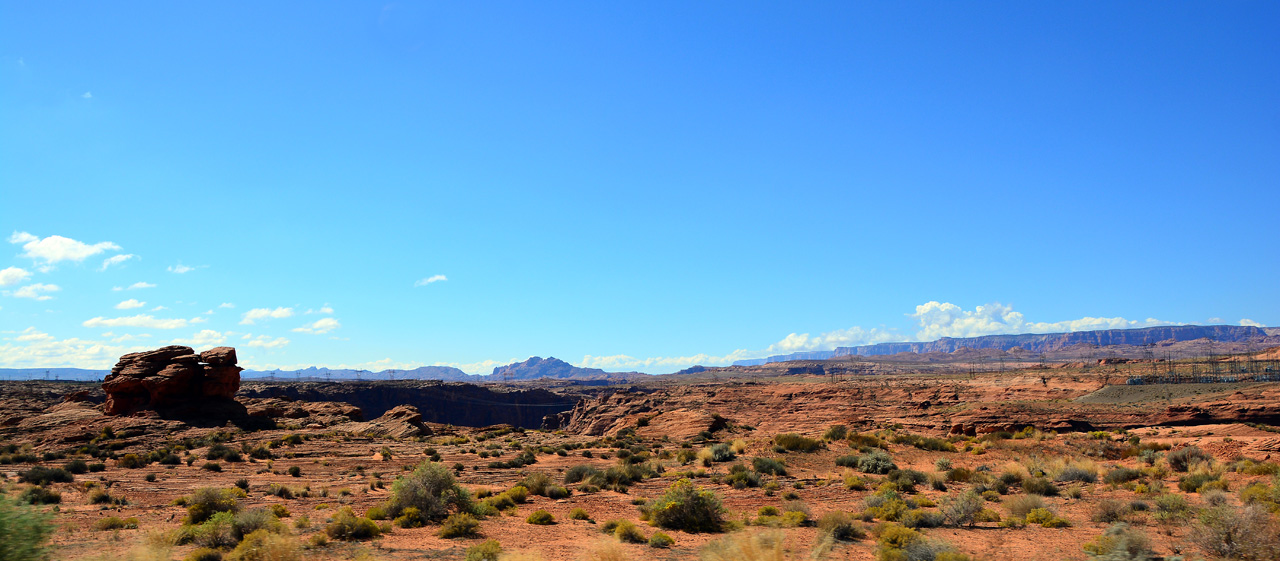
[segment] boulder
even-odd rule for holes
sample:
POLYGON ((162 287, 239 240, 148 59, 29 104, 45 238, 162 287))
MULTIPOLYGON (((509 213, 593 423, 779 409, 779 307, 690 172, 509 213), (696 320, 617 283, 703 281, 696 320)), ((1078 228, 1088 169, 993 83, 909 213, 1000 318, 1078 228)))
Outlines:
POLYGON ((239 389, 241 368, 235 365, 236 355, 233 347, 219 347, 197 354, 190 347, 173 345, 154 350, 123 355, 104 380, 103 388, 107 395, 104 410, 107 415, 127 415, 141 410, 185 404, 198 404, 204 399, 231 399, 239 389))
POLYGON ((389 410, 379 418, 366 422, 348 423, 334 427, 336 431, 349 433, 362 436, 404 438, 419 436, 427 436, 434 434, 432 430, 423 424, 421 414, 416 407, 409 405, 400 405, 389 410))

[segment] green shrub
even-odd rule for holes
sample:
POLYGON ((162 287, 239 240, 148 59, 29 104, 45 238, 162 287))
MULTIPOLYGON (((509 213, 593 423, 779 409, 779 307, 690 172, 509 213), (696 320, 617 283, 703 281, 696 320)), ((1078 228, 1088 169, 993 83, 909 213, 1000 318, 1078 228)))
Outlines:
POLYGON ((838 511, 833 511, 822 516, 818 521, 817 526, 819 531, 838 541, 857 541, 865 538, 865 532, 852 519, 848 514, 838 511))
POLYGON ((221 465, 215 462, 207 462, 201 466, 201 469, 212 472, 221 472, 222 470, 221 465))
POLYGON ((1187 471, 1194 464, 1199 462, 1212 460, 1212 457, 1200 448, 1194 445, 1185 447, 1175 451, 1169 452, 1166 457, 1170 467, 1173 471, 1183 472, 1187 471))
POLYGON ((67 469, 61 468, 48 468, 40 466, 36 466, 27 470, 18 472, 18 482, 29 483, 36 485, 47 485, 51 483, 68 483, 74 481, 74 476, 67 469))
POLYGON ((195 543, 201 546, 213 548, 228 548, 234 546, 239 540, 234 533, 234 515, 229 512, 218 512, 202 523, 192 528, 193 534, 192 538, 195 543))
POLYGON ((551 525, 555 523, 554 517, 546 510, 539 509, 535 511, 526 518, 527 523, 535 525, 551 525))
POLYGON ((23 503, 34 505, 40 505, 59 504, 62 498, 60 493, 54 490, 41 486, 33 486, 24 490, 19 496, 19 501, 23 503))
POLYGON ((1056 528, 1069 527, 1070 523, 1066 520, 1058 516, 1046 508, 1034 509, 1028 513, 1025 519, 1028 524, 1037 524, 1047 528, 1056 528))
POLYGON ((350 507, 343 507, 335 516, 333 521, 326 526, 325 532, 330 538, 347 541, 371 539, 377 537, 381 532, 377 524, 373 521, 367 518, 357 516, 350 507))
POLYGON ((1254 561, 1280 559, 1280 532, 1277 528, 1277 522, 1259 505, 1247 505, 1242 508, 1221 505, 1202 510, 1198 523, 1192 528, 1191 539, 1211 555, 1224 558, 1254 561))
POLYGON ((1038 496, 1034 495, 1021 495, 1010 498, 1004 503, 1005 507, 1013 517, 1024 519, 1033 510, 1044 508, 1045 504, 1043 500, 1038 496))
POLYGON ((823 437, 825 440, 832 441, 841 440, 845 439, 848 433, 848 430, 846 426, 842 424, 836 424, 831 426, 824 432, 823 437))
POLYGON ((1118 485, 1139 479, 1142 475, 1142 471, 1132 468, 1120 467, 1110 471, 1104 476, 1103 481, 1108 484, 1118 485))
POLYGON ((861 455, 855 460, 854 465, 850 466, 864 473, 877 474, 886 474, 898 468, 892 459, 887 453, 877 449, 861 455))
POLYGON ((940 510, 942 517, 948 525, 957 526, 968 526, 972 527, 975 523, 977 514, 984 508, 984 500, 973 489, 969 489, 954 497, 949 497, 943 500, 940 510))
POLYGON ((893 435, 892 440, 894 443, 905 444, 924 450, 932 451, 955 452, 956 450, 955 446, 944 439, 923 436, 906 433, 893 435))
POLYGON ((130 453, 124 455, 117 460, 117 466, 122 468, 135 469, 144 467, 150 463, 148 458, 139 456, 139 455, 130 453))
POLYGON ((563 479, 563 483, 567 485, 578 483, 590 479, 601 471, 589 465, 584 465, 571 466, 565 473, 563 479))
POLYGON ((461 537, 474 537, 479 536, 480 522, 468 513, 456 513, 449 516, 445 521, 438 534, 442 538, 449 539, 461 537))
POLYGON ((570 511, 569 518, 575 520, 591 520, 589 513, 585 509, 581 508, 575 508, 570 511))
POLYGON ((545 496, 548 488, 552 486, 552 481, 548 474, 540 472, 535 472, 529 474, 523 478, 519 484, 527 489, 529 493, 534 495, 545 496))
POLYGON ((243 491, 234 489, 199 488, 187 500, 187 515, 186 524, 201 524, 218 512, 239 512, 239 506, 238 499, 243 497, 243 491))
POLYGON ((94 487, 88 494, 88 499, 91 504, 109 504, 113 502, 113 499, 108 491, 99 487, 94 487))
POLYGON ((242 540, 246 536, 260 530, 276 533, 282 532, 284 527, 272 512, 266 508, 256 508, 236 513, 232 519, 232 534, 238 540, 242 540))
POLYGON ((139 526, 139 521, 136 517, 131 517, 124 519, 114 516, 107 516, 96 521, 92 526, 94 530, 100 531, 104 531, 126 529, 137 529, 139 526))
POLYGON ((17 503, 0 493, 0 534, 4 539, 0 540, 0 561, 31 561, 44 559, 47 551, 47 543, 56 527, 52 522, 52 516, 44 511, 17 503))
POLYGON ((1222 490, 1226 490, 1226 482, 1220 479, 1220 476, 1210 473, 1195 473, 1184 476, 1179 479, 1178 487, 1185 492, 1203 492, 1216 489, 1222 490))
POLYGON ((1075 481, 1087 483, 1093 483, 1097 481, 1096 473, 1076 465, 1072 465, 1065 468, 1054 478, 1056 482, 1068 482, 1075 481))
POLYGON ((634 543, 639 544, 646 543, 648 540, 633 522, 622 520, 614 521, 612 535, 620 541, 626 543, 634 543))
POLYGON ((271 504, 268 508, 273 515, 278 518, 287 518, 291 516, 291 514, 286 506, 282 504, 271 504))
POLYGON ((201 547, 194 550, 185 557, 182 561, 223 561, 223 556, 221 551, 205 547, 201 547))
POLYGON ((417 507, 423 520, 433 522, 443 520, 452 512, 472 512, 474 504, 470 494, 457 483, 452 473, 442 464, 435 462, 423 462, 410 474, 395 481, 391 490, 391 497, 387 505, 387 512, 392 518, 400 516, 403 510, 409 507, 417 507))
POLYGON ((778 476, 786 476, 787 472, 785 462, 771 458, 755 457, 752 462, 752 467, 754 471, 763 474, 778 476))
POLYGON ((670 547, 674 544, 674 540, 668 535, 662 532, 657 532, 647 541, 650 548, 665 549, 670 547))
POLYGON ((572 495, 570 490, 561 486, 551 486, 546 489, 545 496, 551 499, 557 500, 567 498, 572 495))
POLYGON ((671 485, 663 494, 651 501, 647 509, 653 523, 661 528, 683 530, 689 532, 718 532, 723 528, 725 510, 719 498, 714 492, 697 487, 688 479, 680 479, 671 485))
POLYGON ((491 539, 471 547, 466 550, 465 561, 498 561, 499 557, 502 553, 502 549, 498 541, 491 539))
POLYGON ((68 472, 76 475, 88 473, 88 465, 86 461, 82 459, 74 459, 65 464, 63 469, 68 472))
POLYGON ((1031 494, 1050 497, 1059 495, 1059 488, 1051 481, 1046 478, 1040 477, 1027 479, 1023 483, 1023 489, 1026 493, 1031 494))
POLYGON ((735 464, 730 466, 729 473, 724 480, 725 483, 730 485, 737 489, 742 489, 750 487, 758 487, 760 484, 759 474, 746 468, 743 464, 735 464))
POLYGON ((225 557, 225 561, 301 561, 302 557, 301 548, 293 538, 264 530, 257 530, 245 536, 243 541, 225 557))
POLYGON ((1147 561, 1155 557, 1150 545, 1150 541, 1145 534, 1129 527, 1126 523, 1116 523, 1111 526, 1101 535, 1084 545, 1083 549, 1093 557, 1105 561, 1147 561))
POLYGON ((776 445, 781 447, 788 451, 813 452, 825 447, 822 441, 802 436, 794 433, 785 433, 775 436, 774 441, 776 445))

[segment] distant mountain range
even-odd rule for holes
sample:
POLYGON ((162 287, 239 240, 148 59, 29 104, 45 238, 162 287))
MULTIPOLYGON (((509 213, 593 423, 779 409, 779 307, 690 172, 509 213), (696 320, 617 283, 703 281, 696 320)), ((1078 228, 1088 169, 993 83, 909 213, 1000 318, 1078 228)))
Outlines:
POLYGON ((934 352, 951 353, 961 349, 994 349, 1004 351, 1019 348, 1033 354, 1051 352, 1075 345, 1094 345, 1098 346, 1119 345, 1139 346, 1172 341, 1177 342, 1205 339, 1222 342, 1246 342, 1255 340, 1263 344, 1280 344, 1280 329, 1239 326, 1214 325, 1210 326, 1166 326, 1130 329, 1103 330, 1040 334, 1014 334, 959 338, 946 337, 930 342, 899 342, 837 348, 830 351, 814 351, 771 356, 767 358, 737 361, 732 364, 738 366, 751 366, 796 360, 825 360, 847 356, 876 356, 903 353, 927 353, 934 352))
MULTIPOLYGON (((1142 345, 1207 339, 1212 341, 1243 343, 1253 341, 1262 346, 1280 345, 1280 328, 1272 328, 1215 325, 1211 326, 1168 326, 1128 329, 1086 331, 1062 333, 997 335, 963 338, 944 338, 927 342, 901 342, 837 348, 829 351, 809 351, 734 362, 733 366, 751 366, 796 360, 825 360, 848 356, 874 356, 904 353, 953 353, 961 349, 991 349, 1006 351, 1018 348, 1032 356, 1077 346, 1142 345)), ((393 369, 376 372, 365 370, 313 367, 297 370, 244 370, 241 375, 248 379, 367 380, 435 380, 480 383, 486 382, 549 379, 584 381, 621 381, 650 376, 639 372, 607 372, 601 369, 577 367, 554 357, 536 357, 496 368, 488 375, 470 375, 457 368, 445 366, 424 366, 408 370, 393 369)), ((0 380, 42 379, 87 381, 100 380, 110 371, 72 368, 0 369, 0 380)), ((674 374, 692 374, 706 369, 699 365, 674 374)))

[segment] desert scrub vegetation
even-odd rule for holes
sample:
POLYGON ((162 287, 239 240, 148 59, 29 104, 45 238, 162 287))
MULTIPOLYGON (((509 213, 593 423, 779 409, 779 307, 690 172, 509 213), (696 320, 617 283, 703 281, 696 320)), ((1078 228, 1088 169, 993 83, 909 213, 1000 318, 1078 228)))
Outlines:
POLYGON ((17 503, 0 493, 0 538, 0 561, 36 561, 46 558, 47 543, 55 528, 50 514, 42 510, 17 503))
POLYGON ((650 501, 644 508, 653 524, 662 528, 681 530, 693 533, 704 532, 717 532, 723 530, 725 510, 720 499, 714 492, 695 486, 690 479, 680 479, 667 488, 663 494, 650 501))
POLYGON ((458 485, 451 471, 441 463, 427 461, 420 464, 409 474, 396 480, 392 485, 391 496, 385 507, 387 515, 393 519, 402 515, 404 510, 411 507, 416 508, 422 520, 433 523, 443 520, 452 512, 472 513, 476 508, 470 493, 458 485))
POLYGON ((944 452, 956 452, 957 450, 953 444, 944 439, 929 437, 908 433, 896 433, 889 437, 891 442, 898 444, 906 444, 922 450, 944 452))
POLYGON ((783 433, 775 436, 774 441, 775 445, 789 452, 815 452, 821 449, 825 448, 825 444, 820 440, 810 438, 794 433, 783 433))
POLYGON ((1211 507, 1202 511, 1191 533, 1191 539, 1206 552, 1216 557, 1248 561, 1256 561, 1280 559, 1280 523, 1263 508, 1257 505, 1247 505, 1241 508, 1225 505, 1211 507))
POLYGON ((191 496, 179 499, 176 503, 187 506, 188 515, 184 523, 194 525, 203 523, 218 513, 223 512, 235 513, 240 510, 239 499, 247 497, 243 490, 236 488, 227 489, 209 488, 199 488, 191 496))
POLYGON ((465 553, 465 561, 498 561, 503 551, 500 544, 497 540, 490 539, 468 548, 465 553))
POLYGON ((547 511, 542 509, 539 509, 530 514, 526 519, 526 523, 534 525, 551 525, 556 523, 553 515, 547 511))
POLYGON ((372 539, 380 535, 381 531, 377 524, 368 518, 360 517, 349 507, 344 507, 337 512, 333 519, 325 528, 325 533, 329 538, 348 541, 372 539))
POLYGON ((837 466, 853 468, 864 473, 875 474, 886 474, 898 468, 889 454, 879 449, 874 449, 859 455, 847 455, 838 457, 835 461, 837 466))
POLYGON ((1156 558, 1151 548, 1149 538, 1141 532, 1122 522, 1112 525, 1101 535, 1081 547, 1089 554, 1091 558, 1101 561, 1146 561, 1156 558))
POLYGON ((882 561, 968 561, 969 557, 959 552, 951 545, 943 541, 928 538, 916 530, 894 523, 887 523, 876 527, 877 541, 877 560, 882 561))
POLYGON ((27 470, 18 472, 18 482, 29 483, 36 485, 47 485, 51 483, 69 483, 74 481, 74 475, 66 469, 62 468, 48 468, 40 466, 36 466, 27 470))
POLYGON ((449 516, 443 524, 438 534, 440 538, 450 539, 464 537, 475 537, 479 535, 480 523, 471 515, 467 513, 456 513, 449 516))

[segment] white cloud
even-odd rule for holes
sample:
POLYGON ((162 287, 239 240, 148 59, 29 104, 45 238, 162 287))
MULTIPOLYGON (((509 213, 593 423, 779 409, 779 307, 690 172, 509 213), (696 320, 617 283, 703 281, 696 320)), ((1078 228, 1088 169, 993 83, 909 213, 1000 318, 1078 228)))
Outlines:
POLYGON ((1011 306, 995 303, 977 306, 973 311, 966 311, 953 304, 932 301, 915 307, 917 312, 908 316, 917 319, 920 330, 916 333, 917 340, 927 341, 945 337, 971 337, 996 334, 1025 333, 1050 333, 1093 330, 1137 328, 1172 324, 1174 323, 1151 318, 1144 320, 1130 320, 1120 317, 1091 317, 1053 322, 1027 322, 1021 313, 1014 311, 1011 306))
POLYGON ((63 261, 69 261, 80 262, 87 258, 109 250, 121 250, 120 246, 110 242, 101 242, 94 244, 88 244, 62 236, 54 235, 42 239, 26 232, 15 232, 9 237, 9 242, 15 244, 21 244, 24 250, 22 256, 36 260, 40 265, 41 270, 49 270, 56 264, 63 261))
POLYGON ((100 369, 108 368, 116 362, 118 357, 129 352, 135 352, 143 349, 139 347, 127 347, 111 345, 101 341, 85 340, 75 338, 59 340, 30 326, 13 337, 0 339, 0 367, 9 368, 74 367, 100 369))
POLYGON ((190 323, 195 324, 205 323, 209 320, 207 318, 198 316, 189 320, 190 323))
POLYGON ((155 318, 150 315, 143 314, 139 315, 114 318, 97 317, 84 321, 81 325, 92 328, 101 327, 113 328, 118 327, 135 327, 161 329, 174 329, 186 327, 191 321, 182 318, 170 319, 155 318))
POLYGON ((0 286, 9 286, 22 282, 32 275, 31 273, 23 269, 16 267, 8 267, 0 271, 0 286))
POLYGON ((231 303, 223 303, 218 306, 219 308, 230 309, 235 307, 235 305, 231 303))
POLYGON ((184 345, 194 347, 210 347, 222 344, 226 338, 226 334, 214 330, 204 329, 192 335, 190 338, 183 338, 173 339, 169 344, 184 345))
POLYGON ((315 334, 324 334, 340 327, 340 323, 334 318, 326 317, 294 329, 291 331, 315 334))
POLYGON ((317 310, 310 309, 306 310, 305 314, 307 315, 319 313, 320 314, 333 314, 335 310, 326 303, 324 306, 317 310))
POLYGON ((160 305, 159 305, 149 310, 152 311, 160 311, 168 309, 167 307, 160 305))
POLYGON ((281 337, 273 339, 268 336, 262 335, 248 342, 247 346, 268 349, 283 347, 291 342, 287 338, 281 337))
POLYGON ((87 91, 80 96, 84 99, 92 99, 93 95, 92 97, 92 93, 87 91))
POLYGON ((444 275, 438 274, 416 281, 414 284, 415 287, 425 286, 435 282, 446 281, 449 279, 444 275))
POLYGON ((1264 325, 1256 321, 1247 318, 1239 320, 1239 325, 1243 326, 1252 327, 1265 327, 1264 325))
POLYGON ((158 286, 155 284, 148 283, 144 281, 140 281, 126 287, 113 287, 112 291, 133 290, 151 288, 158 286))
POLYGON ((58 291, 61 289, 57 285, 40 283, 34 284, 25 286, 13 292, 11 295, 16 298, 28 298, 42 301, 54 298, 45 293, 58 291))
MULTIPOLYGON (((512 358, 505 361, 493 360, 492 359, 469 363, 447 362, 437 362, 432 364, 432 366, 445 366, 457 368, 468 374, 481 375, 487 375, 491 374, 494 368, 525 360, 518 358, 512 358)), ((411 369, 411 367, 405 367, 405 369, 411 369)))
POLYGON ((268 308, 258 308, 252 309, 244 313, 240 322, 243 325, 253 325, 256 321, 266 319, 278 319, 290 317, 295 314, 293 308, 278 307, 273 310, 268 308))
POLYGON ((102 265, 99 271, 104 271, 114 265, 118 265, 137 256, 133 254, 118 254, 104 260, 102 265))
POLYGON ((123 310, 128 309, 138 308, 146 305, 146 303, 135 299, 129 299, 121 302, 116 305, 115 308, 123 310))
POLYGON ((178 274, 183 274, 192 271, 196 269, 195 267, 187 266, 180 263, 169 267, 166 269, 170 272, 178 274))

